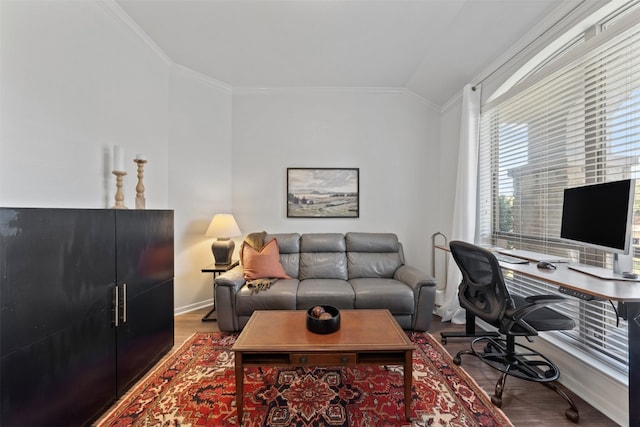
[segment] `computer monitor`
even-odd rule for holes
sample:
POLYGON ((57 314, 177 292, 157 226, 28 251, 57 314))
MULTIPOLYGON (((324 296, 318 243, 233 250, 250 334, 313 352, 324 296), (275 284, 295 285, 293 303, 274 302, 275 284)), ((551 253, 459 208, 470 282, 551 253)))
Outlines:
POLYGON ((616 254, 628 254, 630 248, 635 188, 635 179, 616 181, 565 189, 563 205, 560 235, 562 239, 616 254))

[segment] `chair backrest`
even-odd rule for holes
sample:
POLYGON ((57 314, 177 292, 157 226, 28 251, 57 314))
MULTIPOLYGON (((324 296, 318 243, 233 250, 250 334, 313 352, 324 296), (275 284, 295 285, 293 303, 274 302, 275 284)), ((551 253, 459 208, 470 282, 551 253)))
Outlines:
POLYGON ((451 241, 449 245, 454 259, 462 273, 463 278, 459 287, 458 296, 461 307, 489 323, 498 327, 506 309, 513 308, 514 304, 506 287, 500 266, 495 256, 489 251, 475 245, 460 241, 451 241))

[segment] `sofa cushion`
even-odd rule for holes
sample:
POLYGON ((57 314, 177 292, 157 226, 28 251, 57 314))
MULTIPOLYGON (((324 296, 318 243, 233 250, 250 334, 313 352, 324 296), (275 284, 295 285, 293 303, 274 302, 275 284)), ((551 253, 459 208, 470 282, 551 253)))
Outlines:
POLYGON ((265 244, 272 240, 277 239, 279 248, 281 254, 300 253, 300 235, 297 233, 281 233, 279 234, 266 234, 264 240, 265 244))
POLYGON ((301 235, 300 246, 300 252, 346 252, 346 245, 344 235, 339 233, 309 233, 301 235))
POLYGON ((262 278, 281 278, 286 279, 290 278, 284 270, 280 262, 280 258, 277 241, 275 239, 264 245, 260 251, 256 251, 250 244, 243 243, 241 249, 241 256, 243 263, 244 277, 248 280, 252 280, 262 278))
POLYGON ((402 265, 399 253, 374 253, 350 252, 347 254, 348 264, 348 269, 349 279, 360 278, 392 278, 396 270, 402 265))
POLYGON ((337 233, 313 233, 301 235, 300 243, 300 268, 298 276, 300 280, 311 279, 339 279, 346 280, 348 276, 347 270, 346 247, 344 239, 344 235, 337 233))
POLYGON ((300 253, 300 265, 299 280, 312 279, 338 279, 347 280, 348 276, 347 271, 347 262, 345 253, 300 253))
POLYGON ((377 253, 384 252, 399 252, 399 244, 397 235, 390 233, 372 233, 350 232, 345 235, 346 251, 351 252, 373 252, 377 253))
POLYGON ((392 278, 395 272, 403 263, 401 248, 396 235, 391 233, 346 233, 345 238, 347 251, 348 269, 349 279, 356 278, 392 278))
POLYGON ((280 261, 284 269, 289 276, 293 278, 297 278, 299 274, 299 263, 300 241, 300 235, 297 233, 283 233, 279 234, 267 234, 265 237, 265 244, 272 240, 276 239, 278 243, 280 254, 280 261))
POLYGON ((340 309, 354 309, 355 295, 350 283, 344 280, 336 279, 307 279, 299 282, 297 294, 297 308, 301 310, 305 310, 316 305, 324 304, 334 306, 340 309))
POLYGON ((410 287, 399 281, 393 279, 379 278, 361 278, 357 279, 351 279, 350 282, 355 292, 355 309, 387 309, 393 314, 412 314, 415 310, 414 292, 410 287))
POLYGON ((296 303, 298 283, 298 279, 280 279, 270 285, 269 289, 263 291, 255 292, 246 285, 242 286, 235 296, 236 300, 236 313, 241 316, 250 316, 256 310, 269 310, 273 309, 292 310, 296 310, 296 303))

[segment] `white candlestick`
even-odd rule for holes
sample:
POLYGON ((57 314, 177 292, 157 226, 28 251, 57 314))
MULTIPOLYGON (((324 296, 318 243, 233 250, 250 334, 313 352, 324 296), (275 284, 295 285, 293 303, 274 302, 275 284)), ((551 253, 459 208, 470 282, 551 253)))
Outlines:
POLYGON ((136 154, 135 160, 147 160, 145 155, 143 154, 136 154))
POLYGON ((124 171, 124 153, 122 147, 118 145, 117 145, 113 147, 113 170, 116 171, 124 171))

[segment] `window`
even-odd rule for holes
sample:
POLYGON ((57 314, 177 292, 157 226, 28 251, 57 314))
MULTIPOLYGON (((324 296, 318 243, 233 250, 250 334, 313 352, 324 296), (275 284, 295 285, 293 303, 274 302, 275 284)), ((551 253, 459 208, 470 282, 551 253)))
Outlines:
MULTIPOLYGON (((626 16, 616 15, 615 21, 608 19, 606 29, 565 51, 561 57, 555 56, 508 91, 483 106, 481 113, 479 187, 480 243, 544 252, 568 257, 584 263, 611 268, 613 256, 604 252, 565 242, 560 239, 560 223, 564 188, 635 177, 640 186, 640 23, 640 10, 627 10, 626 16)), ((576 320, 576 330, 556 333, 571 344, 583 349, 613 367, 622 371, 626 370, 627 338, 626 322, 617 320, 616 307, 608 302, 584 302, 573 299, 556 308, 576 320)), ((507 275, 511 292, 523 295, 558 292, 554 286, 516 275, 507 275)), ((640 256, 640 187, 636 192, 637 213, 634 217, 634 250, 640 256)), ((640 257, 633 260, 636 272, 640 272, 640 257)))

